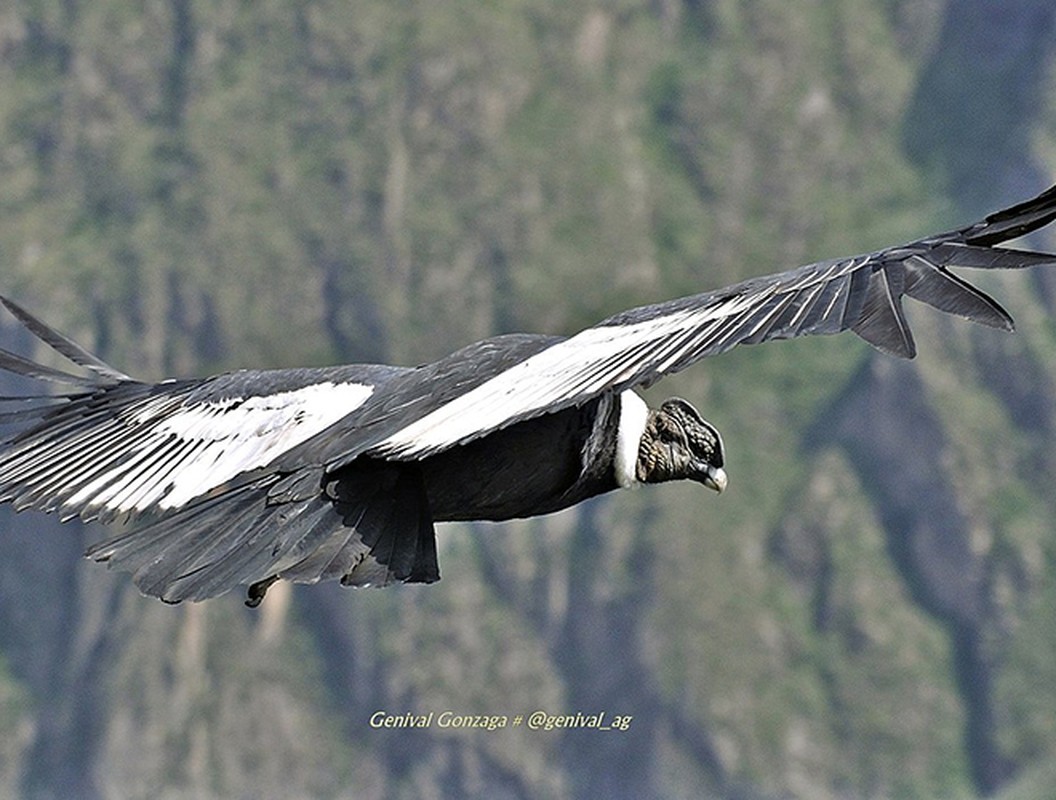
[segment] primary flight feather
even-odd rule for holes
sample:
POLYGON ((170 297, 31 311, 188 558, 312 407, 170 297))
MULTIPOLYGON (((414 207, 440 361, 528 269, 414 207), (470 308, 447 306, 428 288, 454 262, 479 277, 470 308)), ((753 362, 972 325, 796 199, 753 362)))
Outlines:
POLYGON ((488 338, 417 369, 373 364, 304 369, 238 371, 203 379, 143 383, 108 365, 7 298, 1 302, 36 336, 84 370, 68 373, 0 349, 0 369, 67 386, 63 392, 0 399, 0 424, 10 431, 0 444, 0 501, 70 517, 133 522, 131 529, 90 549, 88 556, 132 573, 140 590, 169 602, 205 599, 244 585, 254 606, 276 579, 310 582, 337 578, 349 586, 438 580, 434 521, 499 520, 549 513, 619 487, 689 478, 720 492, 727 484, 721 435, 690 403, 674 397, 651 410, 633 390, 737 345, 852 330, 877 349, 911 359, 916 349, 901 303, 904 295, 987 326, 1012 330, 1012 319, 994 300, 962 279, 951 268, 1021 268, 1056 264, 1056 254, 1000 247, 1056 219, 1056 188, 961 229, 864 255, 816 263, 709 292, 624 311, 570 337, 518 334, 488 338))

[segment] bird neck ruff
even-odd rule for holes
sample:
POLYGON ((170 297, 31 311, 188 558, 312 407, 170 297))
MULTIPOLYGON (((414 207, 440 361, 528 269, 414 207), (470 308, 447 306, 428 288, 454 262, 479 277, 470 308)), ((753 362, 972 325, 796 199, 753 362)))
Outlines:
POLYGON ((628 488, 639 484, 637 476, 637 464, 642 437, 645 431, 648 417, 648 408, 644 401, 631 389, 620 393, 620 407, 614 468, 617 482, 621 487, 628 488))

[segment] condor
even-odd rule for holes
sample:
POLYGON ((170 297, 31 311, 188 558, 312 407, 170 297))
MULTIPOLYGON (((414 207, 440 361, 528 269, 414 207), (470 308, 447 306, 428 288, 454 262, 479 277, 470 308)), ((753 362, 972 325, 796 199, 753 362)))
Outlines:
POLYGON ((10 300, 2 302, 30 331, 83 370, 69 373, 0 350, 0 369, 64 385, 63 391, 3 399, 0 420, 9 432, 0 444, 0 500, 18 508, 58 512, 65 518, 133 521, 130 529, 89 549, 89 557, 130 572, 141 591, 169 602, 206 599, 245 585, 249 604, 256 605, 276 579, 310 583, 331 579, 358 586, 438 580, 434 521, 503 520, 549 513, 623 486, 689 479, 721 493, 727 483, 720 433, 689 403, 676 397, 651 410, 634 390, 739 344, 851 330, 883 352, 911 359, 916 349, 901 304, 903 295, 987 326, 1012 330, 1012 319, 994 300, 951 272, 950 268, 1020 268, 1056 264, 1055 254, 1003 248, 1001 243, 1038 229, 1056 218, 1056 188, 963 228, 869 254, 821 262, 709 292, 624 311, 570 337, 518 334, 488 338, 425 366, 348 365, 328 368, 238 371, 204 379, 143 383, 111 367, 10 300))

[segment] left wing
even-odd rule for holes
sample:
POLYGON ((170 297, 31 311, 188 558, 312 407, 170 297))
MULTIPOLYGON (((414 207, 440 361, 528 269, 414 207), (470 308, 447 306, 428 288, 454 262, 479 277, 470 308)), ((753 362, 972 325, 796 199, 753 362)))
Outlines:
POLYGON ((971 226, 897 247, 847 259, 824 261, 714 291, 625 311, 531 356, 369 446, 346 447, 342 461, 361 453, 396 460, 416 460, 473 440, 519 421, 585 402, 602 393, 649 383, 737 345, 851 330, 882 351, 911 359, 916 347, 900 302, 904 294, 944 311, 997 328, 1012 330, 1012 320, 997 302, 950 271, 949 267, 1020 268, 1056 264, 1056 254, 1007 249, 993 246, 1041 227, 1056 219, 1056 185, 1034 199, 993 214, 971 226))
POLYGON ((0 425, 13 427, 13 432, 0 439, 0 502, 12 502, 16 509, 31 508, 104 521, 181 509, 194 499, 224 489, 233 481, 243 482, 283 454, 324 431, 368 400, 377 386, 406 371, 400 368, 376 365, 304 369, 240 371, 203 379, 171 380, 153 384, 137 381, 110 367, 6 298, 0 299, 34 334, 92 374, 84 377, 45 366, 0 349, 0 369, 72 386, 67 392, 0 399, 0 425))

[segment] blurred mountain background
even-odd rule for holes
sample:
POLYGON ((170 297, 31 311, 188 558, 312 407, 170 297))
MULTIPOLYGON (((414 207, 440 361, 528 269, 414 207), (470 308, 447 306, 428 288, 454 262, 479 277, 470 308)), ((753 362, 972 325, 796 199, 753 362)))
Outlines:
MULTIPOLYGON (((101 529, 0 508, 0 796, 34 798, 977 798, 1052 798, 1056 756, 1056 272, 981 276, 1018 320, 1016 337, 911 308, 921 356, 907 364, 877 354, 851 335, 741 348, 667 381, 648 397, 687 396, 725 433, 731 488, 721 498, 688 484, 618 494, 542 520, 440 527, 441 583, 381 591, 277 586, 255 613, 237 596, 175 608, 141 597, 126 578, 80 558, 101 529), (526 714, 536 711, 634 716, 627 732, 371 728, 372 713, 526 714)), ((0 9, 0 289, 124 370, 143 378, 349 361, 424 362, 486 335, 519 330, 567 334, 621 309, 828 257, 854 254, 967 222, 1056 182, 1056 7, 1048 0, 354 0, 7 0, 0 9)), ((6 315, 0 346, 37 352, 6 315)), ((1056 246, 1050 231, 1032 245, 1056 246)))

